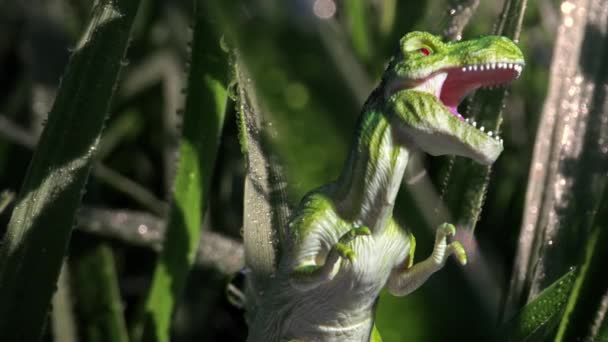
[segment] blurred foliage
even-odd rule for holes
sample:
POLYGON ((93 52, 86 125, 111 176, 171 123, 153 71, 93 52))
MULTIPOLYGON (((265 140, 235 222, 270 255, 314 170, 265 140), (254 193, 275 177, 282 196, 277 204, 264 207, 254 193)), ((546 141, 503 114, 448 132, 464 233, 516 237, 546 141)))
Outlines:
MULTIPOLYGON (((376 83, 402 34, 414 30, 443 33, 459 1, 295 0, 290 1, 218 2, 228 15, 212 14, 207 18, 212 25, 227 25, 226 37, 236 37, 254 85, 271 114, 266 127, 279 162, 285 167, 289 199, 295 203, 306 191, 334 179, 345 160, 361 105, 376 83)), ((535 136, 547 90, 548 72, 562 5, 554 0, 530 2, 523 23, 520 44, 528 62, 521 78, 513 84, 503 115, 502 133, 506 149, 494 166, 481 217, 468 248, 473 261, 464 271, 452 262, 412 295, 400 299, 382 294, 376 322, 385 341, 477 340, 491 337, 499 330, 498 323, 516 251, 535 136)), ((131 210, 165 217, 176 173, 180 134, 194 128, 181 116, 186 84, 194 19, 193 2, 184 0, 143 0, 137 15, 126 60, 97 153, 98 160, 86 188, 82 206, 115 209, 117 218, 124 218, 131 210)), ((1 1, 0 7, 0 190, 18 192, 71 51, 86 28, 92 2, 87 0, 1 1)), ((79 302, 80 296, 113 296, 110 278, 92 270, 89 277, 99 279, 97 288, 78 285, 87 273, 86 262, 113 263, 127 327, 132 328, 142 312, 156 263, 156 252, 122 240, 77 231, 73 234, 68 253, 73 301, 77 321, 86 322, 86 302, 79 302), (91 261, 90 253, 100 254, 91 261)), ((224 294, 229 277, 211 266, 193 268, 187 276, 184 292, 174 311, 171 327, 171 340, 244 341, 247 331, 242 310, 231 305, 224 294)), ((203 228, 238 240, 242 224, 244 164, 238 141, 237 121, 233 111, 227 111, 211 176, 207 210, 194 215, 204 215, 203 228)), ((399 195, 395 216, 415 232, 419 256, 430 253, 434 234, 425 215, 436 204, 405 189, 399 195)), ((493 32, 503 2, 481 1, 462 35, 464 39, 493 32)), ((442 192, 445 158, 418 157, 436 194, 442 192)), ((606 289, 587 286, 590 273, 581 271, 579 293, 584 295, 606 293, 606 289)), ((585 302, 583 308, 570 303, 574 317, 587 317, 602 309, 585 302)), ((10 197, 1 203, 9 207, 0 213, 0 237, 4 234, 14 204, 10 197)), ((595 315, 599 332, 608 335, 608 319, 595 315)), ((226 44, 229 39, 207 38, 210 50, 226 44)), ((594 208, 582 208, 567 214, 574 221, 594 208)), ((599 61, 606 53, 589 47, 586 53, 599 61)), ((145 236, 151 228, 142 220, 134 230, 145 236)), ((76 325, 77 335, 88 342, 86 325, 76 325)), ((48 324, 45 340, 53 340, 52 324, 48 324)), ((598 198, 602 189, 591 189, 598 198)), ((590 258, 590 268, 599 266, 590 258)), ((58 308, 50 315, 60 315, 58 308)))

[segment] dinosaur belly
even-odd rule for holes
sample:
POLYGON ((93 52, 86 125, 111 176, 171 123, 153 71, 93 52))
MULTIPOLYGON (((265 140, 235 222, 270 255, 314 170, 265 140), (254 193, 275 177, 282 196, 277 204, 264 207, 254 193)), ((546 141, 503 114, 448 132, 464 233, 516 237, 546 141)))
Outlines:
POLYGON ((357 256, 355 262, 344 261, 338 275, 331 281, 311 291, 298 294, 303 297, 295 301, 292 296, 291 303, 298 303, 287 310, 289 314, 285 317, 283 336, 288 339, 299 339, 307 341, 369 341, 371 330, 373 326, 373 314, 378 295, 386 283, 393 264, 387 260, 402 259, 407 255, 407 248, 410 244, 376 236, 357 239, 349 244, 357 256), (396 250, 400 244, 402 250, 396 250))

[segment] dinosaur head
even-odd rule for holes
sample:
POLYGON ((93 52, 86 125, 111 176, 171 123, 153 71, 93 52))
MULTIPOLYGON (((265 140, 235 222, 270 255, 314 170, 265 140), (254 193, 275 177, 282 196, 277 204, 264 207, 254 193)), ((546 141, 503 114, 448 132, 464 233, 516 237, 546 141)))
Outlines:
POLYGON ((506 84, 519 77, 524 65, 523 53, 509 38, 497 36, 486 36, 473 40, 444 43, 436 36, 423 32, 413 32, 404 36, 400 42, 400 51, 391 61, 384 75, 383 82, 385 99, 401 117, 403 134, 423 150, 431 155, 454 154, 470 158, 484 164, 492 164, 502 151, 502 140, 493 132, 486 130, 471 119, 466 119, 458 112, 457 107, 467 94, 481 87, 489 87, 506 84))

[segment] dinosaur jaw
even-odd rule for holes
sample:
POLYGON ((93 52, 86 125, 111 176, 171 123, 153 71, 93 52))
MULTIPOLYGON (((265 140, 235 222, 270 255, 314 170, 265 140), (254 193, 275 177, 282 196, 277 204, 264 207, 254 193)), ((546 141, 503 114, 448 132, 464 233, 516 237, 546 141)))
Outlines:
POLYGON ((419 79, 400 79, 390 82, 388 88, 388 94, 389 96, 402 90, 416 90, 430 93, 436 97, 447 110, 450 113, 460 120, 478 130, 487 134, 491 137, 497 138, 495 133, 488 131, 486 132, 483 126, 478 126, 476 122, 472 119, 467 119, 458 112, 458 107, 464 98, 479 88, 486 88, 491 89, 505 85, 511 82, 519 77, 523 69, 523 61, 514 62, 496 62, 445 68, 431 73, 426 77, 419 79))
MULTIPOLYGON (((488 87, 490 88, 507 84, 519 77, 523 68, 523 64, 517 63, 500 62, 498 63, 491 63, 452 68, 441 71, 447 75, 440 89, 435 94, 449 111, 460 119, 464 120, 463 116, 457 110, 458 106, 464 98, 473 91, 481 87, 488 87)), ((434 75, 429 78, 436 77, 434 75)), ((427 78, 424 82, 428 82, 427 78)))
POLYGON ((481 87, 491 87, 506 84, 519 77, 524 64, 503 62, 444 68, 433 72, 429 76, 419 79, 401 79, 388 83, 388 96, 397 102, 408 101, 409 96, 421 96, 412 94, 411 90, 423 92, 432 96, 435 100, 428 103, 422 111, 409 111, 405 119, 406 123, 401 131, 422 150, 432 155, 443 155, 447 154, 463 156, 487 165, 492 164, 498 157, 503 150, 502 139, 492 132, 479 125, 472 119, 466 119, 458 112, 457 107, 464 98, 473 91, 481 87))

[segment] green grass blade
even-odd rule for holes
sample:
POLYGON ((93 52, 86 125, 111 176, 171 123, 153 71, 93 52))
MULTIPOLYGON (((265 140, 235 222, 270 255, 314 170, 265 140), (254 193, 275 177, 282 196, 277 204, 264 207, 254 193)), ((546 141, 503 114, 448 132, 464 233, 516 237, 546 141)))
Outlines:
POLYGON ((84 248, 83 254, 73 259, 72 274, 72 282, 76 297, 80 333, 84 341, 91 342, 102 342, 106 341, 119 342, 128 342, 128 336, 123 314, 122 300, 120 296, 112 249, 104 243, 93 242, 90 246, 84 248))
MULTIPOLYGON (((461 226, 473 232, 479 218, 485 199, 492 167, 478 164, 468 159, 451 157, 443 195, 451 213, 455 215, 456 223, 461 226)), ((475 94, 467 116, 472 117, 483 126, 491 131, 500 132, 502 121, 502 112, 507 90, 480 90, 475 94)), ((518 41, 521 28, 521 23, 526 6, 527 0, 507 0, 505 4, 496 34, 506 36, 518 41)))
POLYGON ((51 325, 53 341, 70 342, 77 342, 77 324, 74 311, 73 313, 73 293, 70 284, 70 279, 71 275, 67 263, 64 262, 60 272, 57 284, 57 290, 54 294, 52 300, 51 325))
POLYGON ((353 47, 360 59, 368 62, 372 54, 372 43, 370 39, 369 24, 368 26, 370 8, 368 8, 369 2, 362 0, 350 0, 344 3, 347 23, 350 32, 350 36, 353 47))
POLYGON ((92 13, 92 18, 86 31, 74 49, 45 128, 31 162, 0 248, 0 341, 35 341, 39 339, 69 239, 75 212, 79 204, 88 175, 92 159, 107 113, 126 49, 132 24, 138 7, 138 1, 116 0, 98 1, 92 13))
MULTIPOLYGON (((269 119, 270 113, 263 105, 253 85, 246 70, 245 64, 240 58, 235 65, 235 74, 238 83, 239 115, 239 121, 241 144, 247 163, 247 171, 244 190, 244 201, 243 236, 247 265, 252 271, 252 284, 261 288, 273 280, 280 254, 280 248, 275 244, 284 238, 284 231, 292 209, 286 194, 286 184, 283 170, 277 156, 272 149, 267 127, 271 126, 269 119)), ((258 291, 253 291, 252 297, 256 295, 258 291)))
POLYGON ((608 39, 601 32, 605 25, 604 18, 594 15, 607 10, 608 3, 577 0, 571 2, 562 13, 562 18, 554 48, 547 96, 538 126, 532 160, 530 164, 528 184, 521 228, 505 312, 515 310, 562 274, 580 258, 580 251, 584 249, 593 220, 593 209, 598 205, 606 180, 606 168, 608 157, 605 151, 605 133, 608 128, 608 105, 605 88, 608 81, 608 39), (580 8, 585 8, 585 12, 575 12, 580 8), (574 13, 581 14, 573 20, 574 13))
POLYGON ((223 125, 227 98, 227 54, 220 49, 220 41, 209 22, 209 16, 202 1, 197 1, 195 7, 195 25, 193 38, 191 67, 188 80, 188 90, 184 114, 183 129, 180 145, 180 158, 177 171, 166 236, 160 257, 154 273, 153 282, 146 302, 142 341, 169 341, 170 325, 173 310, 181 295, 190 269, 193 263, 199 241, 201 224, 207 203, 212 173, 223 125))
POLYGON ((586 245, 580 273, 576 280, 563 317, 560 324, 556 341, 573 341, 586 340, 593 341, 597 340, 598 328, 593 327, 596 315, 602 309, 602 299, 608 291, 608 278, 606 274, 606 262, 608 258, 608 186, 605 186, 602 200, 596 215, 591 233, 586 245))
POLYGON ((508 322, 502 330, 503 334, 500 340, 515 341, 533 341, 538 339, 556 326, 560 319, 566 304, 575 279, 576 273, 572 270, 563 276, 542 292, 532 301, 525 306, 515 317, 508 322))

